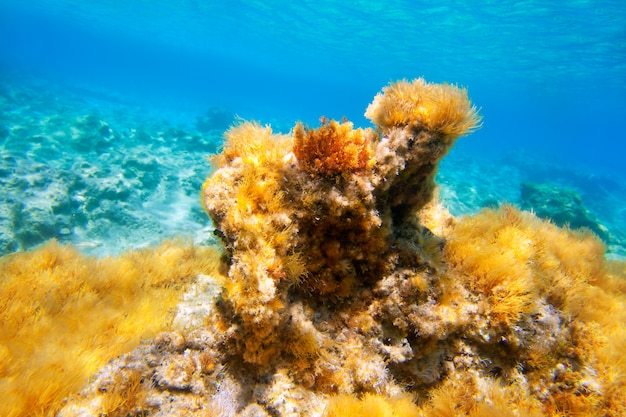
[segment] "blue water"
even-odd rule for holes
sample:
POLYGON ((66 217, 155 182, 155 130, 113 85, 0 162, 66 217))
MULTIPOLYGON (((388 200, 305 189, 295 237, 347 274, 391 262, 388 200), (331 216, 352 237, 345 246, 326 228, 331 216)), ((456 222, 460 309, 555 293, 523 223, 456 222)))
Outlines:
MULTIPOLYGON (((296 119, 315 124, 321 115, 336 118, 346 116, 358 125, 369 125, 362 113, 375 94, 391 80, 424 76, 428 81, 453 83, 465 86, 484 117, 483 129, 460 141, 441 169, 443 192, 455 214, 474 211, 492 200, 517 202, 520 181, 548 182, 578 190, 586 206, 617 236, 624 236, 626 167, 626 1, 564 1, 309 1, 91 0, 0 0, 0 71, 5 91, 29 91, 37 105, 7 100, 3 122, 7 131, 27 119, 33 124, 27 135, 54 136, 52 131, 37 131, 35 115, 66 114, 71 125, 80 114, 95 114, 118 131, 128 153, 135 136, 124 133, 151 117, 191 131, 197 116, 216 106, 244 118, 270 123, 278 130, 288 130, 296 119)), ((194 201, 173 227, 168 219, 160 221, 161 231, 140 241, 147 242, 206 223, 194 201)), ((33 155, 45 160, 45 152, 20 148, 17 136, 5 137, 3 151, 23 173, 33 155)), ((87 217, 84 226, 67 221, 61 235, 53 229, 46 234, 75 243, 95 239, 87 217)), ((219 136, 205 138, 205 148, 160 147, 163 159, 181 152, 198 162, 219 145, 219 136)), ((7 238, 6 251, 27 248, 30 242, 7 238)), ((60 153, 58 170, 67 169, 78 157, 60 153)), ((146 146, 154 146, 158 130, 146 127, 146 146)), ((146 196, 129 201, 129 211, 144 204, 146 196)), ((158 204, 166 207, 173 201, 163 191, 158 204)), ((86 161, 97 156, 75 149, 86 161)), ((5 198, 20 199, 5 187, 5 198)), ((5 212, 4 224, 16 224, 5 212)), ((164 189, 169 183, 161 182, 154 189, 164 189)), ((126 220, 106 220, 122 226, 126 220)), ((187 185, 191 191, 201 177, 187 185)), ((196 175, 207 175, 199 167, 196 175)))
POLYGON ((361 1, 357 2, 313 1, 304 2, 96 1, 4 1, 1 10, 2 65, 59 77, 64 81, 94 84, 168 104, 181 103, 183 110, 218 103, 237 108, 238 112, 257 117, 266 116, 258 106, 299 118, 315 120, 323 113, 337 118, 345 115, 361 124, 363 109, 377 91, 392 79, 421 76, 431 81, 447 81, 467 86, 474 101, 483 108, 485 128, 472 139, 483 148, 530 144, 541 152, 557 153, 560 158, 621 168, 617 138, 626 138, 626 127, 618 121, 626 119, 626 4, 622 1, 498 1, 477 3, 464 1, 394 2, 361 1), (594 137, 594 146, 587 144, 590 137, 594 137))

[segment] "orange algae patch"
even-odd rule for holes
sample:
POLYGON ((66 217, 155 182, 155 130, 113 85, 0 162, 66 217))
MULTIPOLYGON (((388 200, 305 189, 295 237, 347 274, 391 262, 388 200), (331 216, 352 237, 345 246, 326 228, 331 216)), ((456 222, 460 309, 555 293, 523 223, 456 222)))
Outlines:
POLYGON ((305 129, 302 123, 297 124, 293 132, 294 142, 293 151, 302 169, 313 174, 318 173, 325 176, 331 176, 346 172, 361 171, 371 167, 374 162, 373 158, 372 143, 376 136, 372 129, 359 129, 354 130, 351 122, 340 123, 334 120, 321 119, 325 122, 319 129, 305 129))
POLYGON ((62 246, 53 241, 35 251, 4 256, 0 261, 0 396, 3 400, 0 404, 0 416, 14 416, 53 415, 60 406, 63 398, 81 389, 90 376, 110 359, 133 349, 142 339, 149 338, 168 327, 172 318, 172 312, 186 286, 200 273, 217 275, 220 253, 214 249, 180 245, 173 242, 165 242, 156 248, 129 252, 119 257, 98 259, 84 256, 72 247, 62 246))

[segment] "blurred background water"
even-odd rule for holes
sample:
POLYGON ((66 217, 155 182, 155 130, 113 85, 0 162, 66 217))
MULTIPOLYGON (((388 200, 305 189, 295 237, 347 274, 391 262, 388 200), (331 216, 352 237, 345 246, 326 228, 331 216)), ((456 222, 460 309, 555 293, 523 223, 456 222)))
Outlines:
MULTIPOLYGON (((541 213, 541 197, 584 214, 603 236, 613 254, 623 256, 626 219, 626 3, 622 0, 433 1, 338 1, 63 0, 0 0, 0 80, 2 84, 2 196, 6 203, 0 213, 0 253, 29 248, 51 237, 78 244, 92 253, 103 254, 181 234, 202 242, 210 234, 196 195, 209 168, 203 159, 220 145, 220 132, 237 116, 271 124, 277 130, 288 131, 298 119, 317 126, 319 116, 346 117, 360 126, 370 125, 362 113, 375 94, 393 79, 421 77, 432 82, 449 82, 464 86, 484 117, 484 128, 459 142, 440 170, 441 196, 454 214, 465 214, 506 200, 541 213), (104 183, 115 191, 110 194, 95 190, 104 183), (529 184, 535 187, 534 198, 523 195, 529 184), (33 171, 51 180, 33 181, 33 171), (51 184, 66 184, 51 196, 51 184), (128 155, 134 155, 141 166, 131 166, 128 155), (189 171, 181 177, 180 160, 189 171), (129 187, 132 195, 117 194, 129 187), (77 176, 70 185, 68 171, 77 176), (87 165, 98 173, 87 175, 87 165)), ((545 216, 558 222, 554 208, 547 207, 545 216)))

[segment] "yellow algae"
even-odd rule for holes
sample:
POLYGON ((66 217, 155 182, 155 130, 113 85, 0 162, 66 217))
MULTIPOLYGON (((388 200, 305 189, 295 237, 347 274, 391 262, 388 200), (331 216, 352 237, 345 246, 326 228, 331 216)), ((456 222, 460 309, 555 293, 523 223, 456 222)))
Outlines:
POLYGON ((478 128, 481 119, 475 106, 472 106, 468 98, 467 90, 448 84, 440 84, 428 83, 422 77, 411 81, 404 80, 393 83, 386 87, 375 97, 373 102, 367 109, 366 114, 379 128, 386 129, 401 126, 409 126, 413 128, 423 128, 428 131, 441 133, 449 140, 453 140, 478 128))
POLYGON ((346 395, 331 397, 327 405, 324 415, 326 417, 408 417, 419 417, 420 415, 417 406, 414 404, 410 395, 400 395, 396 397, 387 397, 379 395, 367 394, 362 399, 357 399, 352 396, 346 395))
POLYGON ((83 256, 71 247, 62 246, 53 241, 34 251, 4 256, 0 262, 0 320, 2 328, 0 335, 2 366, 0 374, 0 394, 4 399, 0 404, 0 416, 52 415, 60 406, 63 398, 80 389, 92 374, 110 359, 134 348, 142 339, 152 337, 167 327, 172 317, 172 311, 186 286, 200 273, 215 273, 219 263, 219 253, 214 250, 165 242, 156 248, 130 252, 118 258, 97 259, 83 256))

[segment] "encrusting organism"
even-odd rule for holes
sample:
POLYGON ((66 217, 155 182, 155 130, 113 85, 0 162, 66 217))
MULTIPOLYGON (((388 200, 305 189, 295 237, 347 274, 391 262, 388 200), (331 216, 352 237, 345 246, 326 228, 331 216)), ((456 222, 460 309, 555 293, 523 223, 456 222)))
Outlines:
POLYGON ((204 314, 199 325, 178 325, 112 361, 58 413, 59 417, 98 415, 108 403, 107 415, 274 416, 419 416, 423 417, 552 416, 626 416, 626 366, 621 357, 626 346, 626 268, 623 263, 605 260, 603 243, 591 233, 563 229, 507 204, 459 219, 450 215, 437 200, 434 180, 438 163, 458 138, 480 126, 480 116, 461 87, 418 80, 393 83, 376 96, 366 113, 375 129, 354 129, 353 124, 323 119, 319 129, 297 124, 290 135, 274 134, 271 128, 245 121, 227 130, 223 152, 212 159, 215 169, 202 188, 202 201, 223 244, 221 272, 213 272, 210 298, 200 289, 186 294, 179 313, 201 302, 204 314), (123 396, 119 387, 131 387, 130 396, 123 396))

